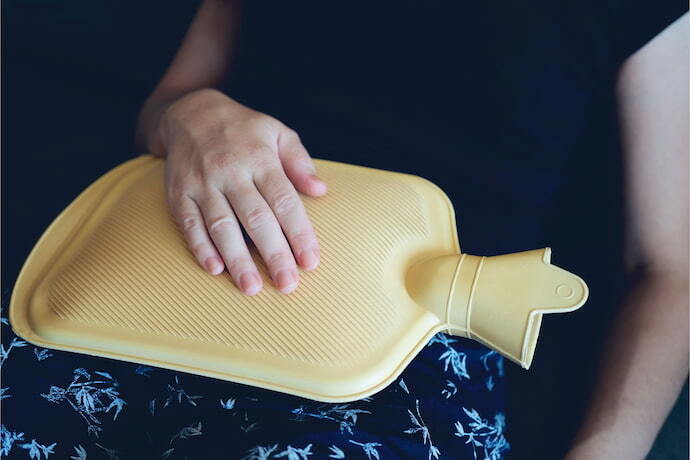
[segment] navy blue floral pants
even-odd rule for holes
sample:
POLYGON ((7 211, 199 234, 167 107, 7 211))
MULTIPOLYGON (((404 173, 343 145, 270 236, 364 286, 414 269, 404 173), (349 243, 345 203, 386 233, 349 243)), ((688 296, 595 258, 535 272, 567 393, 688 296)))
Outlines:
POLYGON ((11 458, 52 459, 285 459, 290 460, 335 459, 500 459, 510 448, 505 436, 503 357, 472 341, 438 333, 392 385, 371 397, 349 403, 327 404, 239 384, 199 376, 73 353, 61 352, 35 347, 14 336, 3 312, 1 361, 2 369, 2 415, 0 455, 11 458))

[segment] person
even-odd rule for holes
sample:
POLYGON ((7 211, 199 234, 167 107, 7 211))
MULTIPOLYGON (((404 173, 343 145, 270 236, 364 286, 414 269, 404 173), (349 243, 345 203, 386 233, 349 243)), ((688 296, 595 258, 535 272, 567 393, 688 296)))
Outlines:
MULTIPOLYGON (((42 389, 42 398, 82 417, 62 417, 60 444, 20 441, 31 456, 52 453, 66 458, 67 441, 74 441, 77 459, 98 448, 112 458, 214 458, 501 458, 511 451, 525 458, 644 458, 687 373, 688 221, 687 185, 687 16, 684 5, 661 4, 650 7, 612 2, 567 4, 536 2, 529 6, 379 2, 365 7, 321 2, 293 2, 204 0, 172 64, 142 108, 138 128, 140 150, 166 157, 166 186, 170 208, 201 267, 213 275, 227 270, 236 285, 248 295, 275 288, 288 295, 299 287, 300 270, 319 269, 318 239, 305 216, 298 193, 317 197, 328 192, 309 155, 424 175, 443 187, 455 204, 464 251, 489 255, 555 244, 555 253, 593 286, 591 303, 564 321, 557 335, 546 324, 532 372, 520 376, 532 386, 531 392, 510 390, 524 400, 533 394, 550 402, 532 410, 542 422, 529 415, 529 400, 506 422, 516 435, 507 437, 502 398, 505 384, 503 358, 475 343, 438 334, 393 385, 369 399, 344 405, 326 404, 211 379, 113 362, 106 370, 84 357, 72 380, 42 389), (598 355, 598 349, 585 350, 616 287, 611 251, 616 238, 614 201, 606 194, 615 186, 614 149, 600 133, 610 128, 606 111, 615 87, 622 138, 631 267, 639 270, 609 338, 590 406, 582 420, 576 409, 586 395, 577 378, 598 355), (248 251, 253 244, 270 271, 272 286, 263 286, 248 251), (531 444, 533 456, 518 452, 518 445, 531 444), (573 441, 568 423, 581 423, 573 441), (83 434, 67 420, 84 421, 83 434), (571 371, 558 378, 550 366, 571 371)), ((3 454, 22 436, 2 428, 3 454)), ((45 350, 34 349, 37 361, 51 363, 45 350)))
MULTIPOLYGON (((612 164, 582 152, 595 137, 588 123, 604 105, 596 100, 616 97, 622 142, 628 243, 632 266, 639 272, 609 336, 590 407, 572 444, 564 442, 551 454, 569 449, 568 458, 643 458, 649 450, 688 373, 688 177, 687 16, 682 5, 638 6, 619 3, 568 5, 493 6, 383 3, 361 7, 303 2, 299 4, 261 1, 245 3, 205 0, 172 63, 141 110, 137 134, 142 150, 166 158, 166 191, 171 210, 200 266, 215 276, 227 269, 237 287, 250 296, 273 287, 286 294, 298 289, 300 269, 317 271, 320 260, 318 241, 298 194, 318 197, 328 192, 308 154, 430 177, 450 195, 459 216, 461 240, 467 252, 493 254, 543 246, 545 224, 562 188, 574 160, 612 164), (247 247, 253 244, 268 268, 273 286, 263 286, 247 247)), ((588 219, 586 198, 572 215, 588 219)), ((440 448, 446 456, 465 455, 440 448)))

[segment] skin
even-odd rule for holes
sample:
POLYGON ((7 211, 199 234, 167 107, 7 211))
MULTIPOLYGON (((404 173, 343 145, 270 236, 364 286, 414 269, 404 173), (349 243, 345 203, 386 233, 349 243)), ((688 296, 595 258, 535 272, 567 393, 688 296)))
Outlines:
POLYGON ((627 180, 628 226, 632 231, 627 245, 631 270, 641 274, 620 310, 600 364, 600 372, 586 418, 567 458, 573 460, 612 458, 643 459, 648 453, 659 430, 673 405, 688 374, 689 347, 688 328, 689 269, 688 154, 688 97, 688 13, 627 60, 621 68, 617 84, 620 123, 627 180))
POLYGON ((298 192, 317 197, 327 192, 326 184, 317 177, 314 164, 295 131, 274 118, 241 105, 215 88, 224 80, 230 69, 240 7, 238 3, 209 0, 202 4, 173 62, 143 107, 139 117, 137 138, 140 146, 157 156, 166 157, 166 188, 168 204, 196 259, 207 272, 216 275, 227 269, 236 285, 247 295, 254 295, 262 289, 262 281, 242 232, 244 228, 264 262, 276 288, 284 294, 297 289, 299 278, 298 265, 307 270, 314 270, 319 264, 320 254, 317 238, 298 192))
MULTIPOLYGON (((201 267, 215 275, 227 268, 236 284, 249 295, 259 292, 262 284, 241 233, 242 226, 256 246, 280 292, 291 292, 297 287, 298 267, 314 269, 319 261, 317 240, 297 192, 316 197, 326 193, 326 185, 316 177, 314 165, 296 133, 274 118, 247 108, 215 89, 229 75, 240 4, 232 1, 204 0, 172 64, 142 108, 138 125, 138 144, 156 156, 166 156, 166 184, 169 206, 201 267)), ((623 307, 602 358, 600 376, 586 417, 567 459, 645 458, 688 373, 688 61, 687 14, 624 63, 617 86, 627 179, 628 223, 632 237, 627 246, 631 257, 631 271, 642 272, 623 307)))

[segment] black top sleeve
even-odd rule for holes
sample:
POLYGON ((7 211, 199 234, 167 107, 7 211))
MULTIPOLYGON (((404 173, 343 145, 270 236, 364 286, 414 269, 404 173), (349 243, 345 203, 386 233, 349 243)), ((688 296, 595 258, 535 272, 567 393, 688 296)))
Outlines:
POLYGON ((672 23, 688 11, 688 2, 673 0, 655 1, 611 0, 604 4, 606 8, 604 15, 608 31, 612 63, 617 67, 672 23))

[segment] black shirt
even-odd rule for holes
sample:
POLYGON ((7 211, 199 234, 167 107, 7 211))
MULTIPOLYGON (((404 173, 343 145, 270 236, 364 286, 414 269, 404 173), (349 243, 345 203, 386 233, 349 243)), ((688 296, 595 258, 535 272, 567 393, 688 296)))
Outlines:
POLYGON ((687 10, 685 2, 575 1, 486 2, 380 1, 358 4, 346 2, 251 0, 245 6, 239 50, 228 92, 247 106, 269 113, 296 130, 312 156, 421 175, 441 186, 454 203, 462 250, 471 254, 488 255, 552 246, 555 263, 584 277, 590 288, 590 301, 577 312, 545 318, 538 351, 529 374, 509 366, 508 420, 520 421, 507 427, 516 458, 562 458, 583 412, 603 339, 624 288, 622 263, 623 219, 622 180, 614 95, 615 77, 622 62, 687 10))
POLYGON ((546 212, 564 181, 568 159, 577 156, 588 162, 608 152, 581 152, 589 121, 609 103, 615 72, 623 60, 681 14, 686 6, 681 3, 581 2, 512 2, 370 2, 360 5, 349 2, 287 2, 254 0, 246 3, 231 95, 252 107, 271 114, 298 131, 312 156, 417 174, 434 181, 446 191, 456 206, 462 247, 467 251, 490 254, 533 248, 544 244, 541 226, 546 212))

